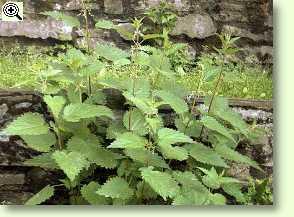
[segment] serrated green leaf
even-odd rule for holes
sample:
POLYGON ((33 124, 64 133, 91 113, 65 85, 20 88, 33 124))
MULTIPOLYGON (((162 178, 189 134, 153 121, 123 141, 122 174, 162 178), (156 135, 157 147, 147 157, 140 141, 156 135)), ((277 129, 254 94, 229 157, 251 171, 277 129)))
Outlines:
POLYGON ((164 126, 162 118, 159 115, 158 117, 148 118, 147 116, 146 121, 146 122, 154 134, 157 134, 158 130, 164 126))
POLYGON ((44 120, 41 114, 35 113, 25 113, 25 114, 19 117, 7 126, 7 128, 3 132, 9 135, 41 135, 46 134, 50 131, 49 130, 48 126, 44 120))
POLYGON ((100 184, 99 184, 96 182, 93 181, 88 184, 83 186, 81 189, 81 194, 85 200, 86 200, 92 205, 105 205, 109 204, 109 202, 108 198, 105 197, 97 194, 96 191, 100 188, 100 184))
POLYGON ((222 167, 228 167, 224 160, 212 149, 199 143, 195 143, 197 144, 193 144, 185 146, 185 147, 188 151, 190 156, 191 156, 196 160, 202 163, 222 167))
POLYGON ((79 72, 80 75, 85 77, 88 76, 95 76, 102 70, 106 67, 106 65, 100 61, 99 61, 95 59, 93 63, 91 63, 85 67, 82 68, 79 72))
POLYGON ((219 189, 221 185, 220 177, 219 176, 216 171, 214 167, 213 167, 209 170, 207 170, 203 168, 198 168, 207 175, 203 176, 202 181, 207 187, 214 189, 219 189))
MULTIPOLYGON (((223 97, 217 96, 216 97, 215 96, 211 105, 210 113, 215 114, 216 112, 220 112, 227 111, 229 108, 229 103, 227 99, 223 97)), ((207 96, 209 97, 205 97, 204 104, 208 107, 209 107, 211 100, 211 96, 207 96)))
POLYGON ((78 122, 82 119, 90 118, 106 116, 105 117, 113 118, 113 112, 107 107, 106 106, 94 105, 83 103, 74 103, 76 104, 71 104, 65 107, 64 111, 63 116, 66 121, 73 122, 78 122))
POLYGON ((125 152, 125 154, 134 160, 141 163, 145 165, 157 167, 164 168, 169 168, 169 167, 166 163, 158 154, 154 153, 151 152, 147 150, 135 149, 126 149, 125 152))
POLYGON ((149 142, 144 138, 139 136, 133 133, 128 132, 118 136, 116 140, 113 142, 111 144, 108 148, 119 148, 136 149, 144 149, 145 145, 149 142))
POLYGON ((77 152, 76 152, 56 151, 55 151, 52 156, 58 165, 64 172, 68 177, 71 181, 74 181, 75 179, 80 173, 82 169, 86 169, 88 168, 90 164, 82 154, 77 152))
POLYGON ((176 118, 178 119, 175 119, 175 124, 178 130, 186 135, 197 138, 200 136, 202 126, 198 120, 194 120, 188 119, 189 120, 184 120, 180 118, 176 118))
POLYGON ((189 171, 182 172, 178 171, 173 171, 173 173, 172 174, 176 181, 180 183, 181 184, 183 189, 185 189, 189 191, 193 191, 201 193, 206 194, 209 192, 207 188, 203 185, 193 173, 189 171))
POLYGON ((158 131, 158 142, 160 145, 161 146, 165 146, 178 143, 194 143, 194 142, 191 138, 180 132, 172 129, 167 128, 163 128, 158 131))
POLYGON ((166 159, 172 159, 180 161, 183 161, 188 159, 188 153, 186 149, 182 147, 174 146, 176 147, 170 146, 161 146, 160 149, 163 155, 166 159))
POLYGON ((108 150, 106 150, 100 146, 100 143, 97 137, 93 135, 89 135, 86 137, 81 137, 75 136, 70 139, 67 144, 68 151, 69 150, 75 152, 82 153, 83 156, 87 158, 89 162, 97 164, 99 166, 110 169, 111 168, 115 168, 117 164, 117 159, 121 159, 121 156, 108 150))
POLYGON ((221 144, 217 144, 215 148, 215 151, 221 156, 225 159, 233 161, 240 163, 246 164, 255 168, 262 171, 262 170, 256 162, 248 157, 239 153, 236 151, 230 148, 225 145, 221 144))
POLYGON ((85 102, 85 103, 94 104, 101 105, 105 105, 107 102, 106 96, 103 92, 102 90, 96 90, 94 94, 93 92, 92 94, 85 102))
POLYGON ((150 115, 157 114, 158 110, 152 105, 150 100, 143 98, 134 97, 133 95, 128 92, 123 92, 124 97, 131 102, 139 109, 140 109, 142 113, 150 115))
POLYGON ((201 120, 201 122, 204 126, 213 131, 215 131, 225 136, 229 139, 235 142, 235 140, 227 129, 214 118, 209 116, 204 116, 201 120))
POLYGON ((55 135, 51 132, 48 133, 43 135, 25 135, 21 136, 21 137, 29 147, 37 151, 42 152, 49 152, 51 148, 56 142, 57 141, 55 135))
POLYGON ((248 136, 249 131, 248 126, 244 120, 242 119, 241 115, 233 111, 228 110, 226 111, 217 111, 216 114, 218 117, 225 121, 229 123, 236 129, 240 131, 244 136, 248 136))
POLYGON ((170 105, 173 110, 177 113, 180 114, 184 114, 182 113, 188 112, 188 108, 187 104, 184 100, 180 98, 175 95, 174 95, 169 92, 165 91, 161 90, 163 91, 158 91, 154 92, 154 95, 160 97, 163 101, 164 104, 166 104, 170 105))
POLYGON ((103 20, 101 19, 100 21, 99 19, 95 25, 96 28, 106 29, 110 30, 111 29, 115 29, 116 27, 116 26, 112 21, 108 20, 103 20))
POLYGON ((153 171, 153 167, 147 167, 149 168, 144 167, 146 168, 140 168, 141 173, 143 180, 149 184, 152 189, 156 192, 165 200, 167 200, 167 198, 173 198, 179 193, 180 189, 179 185, 178 184, 173 178, 170 174, 163 172, 157 171, 153 171))
POLYGON ((49 16, 57 20, 59 20, 63 22, 67 25, 73 27, 79 27, 80 25, 80 24, 79 20, 75 17, 67 15, 61 12, 55 11, 45 11, 47 12, 42 12, 41 14, 49 16))
POLYGON ((50 198, 54 195, 54 187, 48 185, 48 186, 45 187, 31 198, 24 204, 27 205, 36 205, 40 204, 44 202, 50 198))
POLYGON ((196 206, 202 205, 206 205, 206 202, 208 198, 207 194, 191 190, 192 191, 184 191, 177 195, 173 201, 172 205, 185 206, 197 205, 196 206))
POLYGON ((115 178, 110 178, 106 183, 101 186, 101 188, 96 191, 96 193, 103 196, 108 197, 126 200, 131 198, 133 196, 134 192, 135 191, 131 188, 130 188, 128 183, 122 178, 118 177, 113 177, 115 178))
POLYGON ((176 146, 172 146, 172 144, 181 143, 194 143, 192 139, 189 137, 178 131, 171 129, 167 128, 163 128, 158 131, 158 145, 166 159, 173 159, 182 161, 187 159, 188 158, 188 154, 187 150, 182 147, 176 146))
POLYGON ((119 135, 123 135, 122 134, 127 132, 127 130, 123 125, 121 122, 122 121, 115 121, 111 123, 110 123, 109 127, 107 129, 107 139, 116 139, 119 135))
POLYGON ((125 59, 129 57, 130 55, 129 53, 118 48, 110 44, 106 44, 106 43, 104 44, 97 44, 95 51, 96 55, 100 56, 106 59, 115 62, 113 61, 117 61, 121 59, 125 59))
POLYGON ((128 93, 137 98, 150 98, 151 92, 151 88, 150 81, 147 79, 138 78, 131 80, 131 83, 128 82, 127 87, 126 85, 128 93))
POLYGON ((226 184, 222 184, 222 189, 228 194, 236 198, 237 201, 241 203, 245 203, 245 197, 241 190, 241 185, 237 183, 224 183, 226 184))
POLYGON ((61 96, 55 96, 53 97, 49 95, 45 95, 47 96, 44 96, 44 100, 46 104, 47 104, 51 111, 54 117, 58 119, 59 115, 61 112, 66 102, 65 98, 61 96))
POLYGON ((44 153, 42 154, 37 156, 32 158, 33 159, 29 159, 25 161, 24 160, 24 165, 29 166, 39 167, 49 169, 58 169, 58 166, 55 161, 52 157, 52 153, 44 153))
POLYGON ((143 181, 139 182, 138 181, 137 188, 136 194, 137 198, 142 198, 148 200, 152 199, 156 199, 157 198, 157 194, 150 186, 150 185, 143 181))
POLYGON ((122 156, 116 153, 110 151, 103 148, 100 148, 93 152, 89 155, 89 160, 97 165, 108 169, 112 169, 116 167, 118 163, 118 159, 124 158, 122 156))
POLYGON ((214 193, 216 194, 211 194, 209 198, 211 204, 214 205, 226 205, 226 198, 222 195, 218 193, 214 193))
POLYGON ((142 136, 147 134, 148 133, 148 129, 146 127, 145 118, 143 114, 137 109, 131 109, 124 114, 123 119, 123 123, 126 128, 127 129, 134 132, 134 133, 142 136))

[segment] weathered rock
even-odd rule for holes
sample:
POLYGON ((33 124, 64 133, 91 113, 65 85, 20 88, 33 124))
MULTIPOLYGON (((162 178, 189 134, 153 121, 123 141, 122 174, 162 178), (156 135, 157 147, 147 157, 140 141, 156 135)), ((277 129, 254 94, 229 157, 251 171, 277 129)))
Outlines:
POLYGON ((52 38, 64 41, 73 39, 72 38, 71 36, 72 32, 72 27, 65 25, 63 22, 59 21, 49 18, 48 18, 44 20, 31 20, 27 19, 22 22, 8 22, 0 21, 0 36, 10 37, 17 36, 24 36, 30 38, 38 38, 45 39, 52 38))
POLYGON ((27 109, 31 107, 32 105, 32 103, 28 102, 23 102, 15 105, 15 109, 27 109))
POLYGON ((3 173, 5 174, 0 174, 0 186, 3 185, 23 185, 25 182, 25 175, 21 173, 20 174, 16 174, 6 173, 8 174, 3 173))
POLYGON ((180 35, 184 34, 190 37, 191 38, 203 39, 208 37, 211 36, 216 33, 216 28, 211 18, 208 14, 191 14, 183 17, 179 17, 176 23, 175 27, 171 33, 171 35, 180 35))
POLYGON ((1 105, 0 106, 0 118, 1 120, 6 113, 7 113, 8 109, 8 108, 7 104, 3 104, 1 105))
POLYGON ((246 29, 239 28, 235 26, 228 25, 224 25, 222 31, 226 33, 230 33, 232 36, 236 36, 250 39, 256 42, 261 41, 265 41, 269 42, 273 41, 273 39, 272 34, 267 34, 269 33, 265 32, 262 34, 255 34, 246 29))
POLYGON ((105 13, 110 14, 122 14, 123 12, 123 7, 122 0, 104 0, 104 3, 105 13))

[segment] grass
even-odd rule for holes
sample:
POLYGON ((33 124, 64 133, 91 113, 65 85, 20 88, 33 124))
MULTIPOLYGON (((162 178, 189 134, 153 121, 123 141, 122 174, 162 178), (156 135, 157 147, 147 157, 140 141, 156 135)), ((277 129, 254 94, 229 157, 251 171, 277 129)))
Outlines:
POLYGON ((50 57, 46 55, 40 53, 36 54, 30 50, 26 50, 22 51, 17 48, 15 48, 11 50, 2 50, 0 53, 0 89, 5 89, 16 88, 21 86, 27 88, 33 88, 33 83, 34 85, 35 78, 39 71, 47 67, 47 61, 50 57))
MULTIPOLYGON (((270 74, 266 71, 259 69, 249 67, 244 69, 243 71, 230 73, 230 76, 224 78, 222 84, 217 93, 219 95, 228 97, 232 97, 254 99, 272 99, 273 95, 273 82, 270 74)), ((179 78, 179 82, 190 91, 196 91, 200 77, 199 73, 193 73, 186 75, 179 78)), ((216 81, 204 83, 200 89, 200 94, 202 95, 211 94, 212 89, 215 85, 216 81)))
MULTIPOLYGON (((9 50, 2 50, 0 53, 0 89, 7 89, 20 87, 30 89, 34 89, 35 80, 37 75, 41 70, 46 68, 50 59, 51 61, 54 57, 36 51, 36 49, 28 49, 24 50, 17 48, 9 50)), ((270 73, 258 66, 248 66, 241 63, 227 65, 225 70, 229 76, 225 77, 222 85, 218 92, 218 95, 222 95, 228 97, 233 97, 255 99, 271 99, 273 94, 273 82, 270 73)), ((198 66, 188 73, 177 78, 178 83, 182 84, 188 91, 197 91, 198 84, 201 78, 201 72, 204 73, 210 70, 213 63, 208 55, 203 55, 198 62, 198 66)), ((210 94, 215 84, 215 80, 210 82, 204 82, 199 91, 200 95, 210 94)), ((128 72, 124 69, 124 74, 128 72)))

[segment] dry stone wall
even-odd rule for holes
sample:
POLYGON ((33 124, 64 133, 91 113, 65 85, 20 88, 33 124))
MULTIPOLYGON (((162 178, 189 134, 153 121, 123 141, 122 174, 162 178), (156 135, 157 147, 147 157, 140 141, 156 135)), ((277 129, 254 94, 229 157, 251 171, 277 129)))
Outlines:
MULTIPOLYGON (((198 55, 202 51, 202 45, 217 45, 215 33, 226 32, 231 32, 233 35, 242 37, 239 44, 243 49, 243 56, 244 60, 261 62, 265 64, 272 64, 273 48, 273 9, 272 0, 167 0, 173 4, 176 9, 178 16, 178 20, 174 29, 171 34, 174 41, 188 42, 198 55)), ((85 43, 83 29, 74 29, 65 25, 61 22, 46 17, 39 14, 41 12, 52 10, 62 11, 70 15, 78 16, 82 7, 81 0, 23 0, 24 4, 25 18, 24 22, 13 23, 0 21, 0 40, 6 45, 16 40, 22 43, 43 40, 43 44, 48 44, 50 40, 55 42, 62 41, 68 41, 78 46, 82 47, 85 43)), ((92 27, 91 41, 94 47, 98 41, 111 41, 122 47, 128 47, 130 43, 117 33, 110 31, 95 30, 94 27, 95 20, 102 18, 112 20, 126 28, 130 27, 131 18, 142 15, 146 9, 157 5, 161 0, 90 0, 87 4, 91 10, 90 24, 92 27)), ((0 5, 7 1, 5 0, 0 0, 0 5)))

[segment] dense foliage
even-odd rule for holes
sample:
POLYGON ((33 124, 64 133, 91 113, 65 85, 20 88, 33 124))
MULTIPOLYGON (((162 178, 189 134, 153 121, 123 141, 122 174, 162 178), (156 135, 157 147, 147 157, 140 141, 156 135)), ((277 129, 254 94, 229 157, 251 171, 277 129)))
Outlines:
MULTIPOLYGON (((236 204, 247 204, 249 195, 244 194, 242 188, 246 183, 235 178, 228 176, 227 172, 232 162, 248 165, 258 170, 262 170, 258 164, 248 157, 239 153, 235 150, 239 142, 245 139, 250 140, 258 136, 258 130, 244 122, 241 117, 230 109, 225 98, 216 96, 218 89, 227 73, 223 68, 229 56, 236 52, 235 39, 227 35, 219 35, 223 46, 217 50, 218 70, 206 71, 203 82, 215 79, 216 83, 212 94, 205 99, 206 109, 197 105, 195 99, 191 107, 183 99, 185 93, 175 80, 179 70, 173 65, 165 47, 144 46, 142 42, 147 38, 151 39, 152 35, 142 32, 142 20, 136 19, 132 23, 135 30, 132 34, 133 46, 130 52, 122 50, 110 44, 97 44, 96 50, 84 52, 74 48, 70 49, 51 64, 49 68, 39 75, 40 90, 44 95, 44 100, 52 114, 52 119, 47 120, 39 113, 27 113, 19 117, 7 126, 5 133, 9 135, 19 135, 29 147, 43 153, 27 161, 26 165, 62 171, 65 177, 58 184, 47 186, 25 203, 30 205, 41 204, 52 197, 57 188, 66 188, 69 192, 71 204, 90 204, 95 205, 110 204, 114 205, 131 204, 211 205, 225 205, 232 197, 236 204), (127 111, 121 116, 107 106, 105 90, 110 88, 119 91, 125 99, 127 111), (172 125, 166 123, 159 111, 166 105, 174 111, 176 118, 172 125), (130 72, 129 77, 111 76, 107 75, 107 68, 129 67, 130 72), (100 179, 94 178, 95 172, 100 174, 100 179)), ((117 29, 116 25, 108 21, 100 20, 95 27, 109 29, 117 29)), ((62 19, 61 15, 54 13, 45 14, 62 19)), ((77 25, 75 20, 69 19, 72 24, 77 25)))

